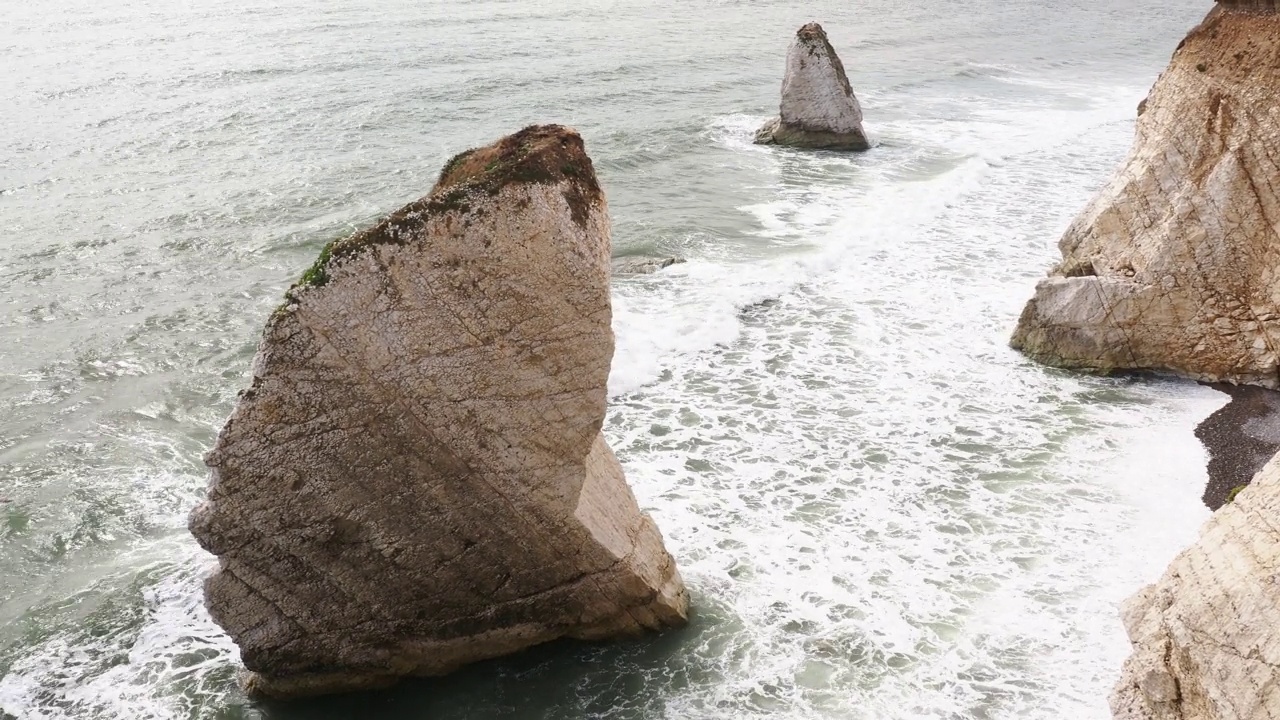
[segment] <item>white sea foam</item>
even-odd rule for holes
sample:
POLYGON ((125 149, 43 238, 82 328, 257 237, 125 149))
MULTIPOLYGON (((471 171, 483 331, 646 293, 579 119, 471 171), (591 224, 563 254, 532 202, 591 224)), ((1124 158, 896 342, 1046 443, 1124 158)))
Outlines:
POLYGON ((188 537, 177 537, 124 554, 118 561, 129 570, 98 580, 75 596, 64 607, 84 606, 89 610, 72 614, 76 621, 65 623, 19 658, 0 679, 0 708, 24 720, 55 720, 63 718, 110 720, 118 718, 149 720, 204 716, 212 705, 225 704, 238 653, 233 643, 209 618, 203 606, 199 583, 209 568, 209 560, 188 537))
MULTIPOLYGON (((764 116, 739 114, 715 119, 701 137, 756 173, 759 200, 734 209, 752 229, 722 242, 677 238, 689 261, 649 276, 617 279, 614 310, 617 339, 607 431, 643 504, 654 513, 697 599, 699 617, 671 655, 702 673, 693 681, 661 664, 646 667, 646 692, 616 691, 588 710, 585 692, 549 699, 541 717, 872 719, 945 718, 1106 718, 1104 698, 1127 649, 1114 604, 1159 572, 1207 513, 1197 501, 1205 473, 1190 427, 1223 400, 1191 384, 1077 377, 1032 366, 1005 347, 1007 334, 1061 230, 1128 144, 1133 106, 1144 87, 1074 88, 992 64, 978 66, 965 82, 1028 87, 1028 94, 957 97, 939 83, 875 96, 882 110, 867 104, 868 126, 883 142, 872 153, 850 156, 802 153, 750 144, 764 116)), ((199 580, 209 561, 178 528, 203 479, 172 466, 193 452, 144 435, 138 438, 140 470, 115 473, 114 487, 129 487, 146 525, 173 533, 162 540, 144 539, 67 602, 48 602, 53 624, 33 637, 0 680, 0 709, 23 718, 211 718, 242 701, 232 681, 237 651, 200 607, 199 580)), ((612 679, 636 664, 620 648, 574 676, 612 679)), ((168 405, 150 401, 136 410, 144 420, 165 420, 168 405)), ((31 401, 52 402, 61 388, 37 372, 41 395, 31 401)), ((646 141, 644 163, 659 161, 667 146, 646 141)), ((104 377, 133 376, 132 366, 102 365, 104 377)))
MULTIPOLYGON (((1053 236, 1091 189, 1077 186, 1070 192, 1033 181, 1123 149, 1127 142, 1126 105, 1137 89, 1117 88, 1087 111, 1027 110, 1012 122, 994 117, 951 126, 955 134, 898 127, 895 131, 936 142, 967 158, 928 180, 886 182, 910 158, 781 193, 777 201, 750 208, 769 240, 803 238, 811 248, 747 269, 728 263, 691 264, 696 271, 620 288, 619 348, 647 348, 646 365, 622 364, 615 369, 614 392, 626 392, 665 369, 612 413, 608 427, 637 491, 659 520, 692 585, 726 605, 743 631, 705 660, 721 675, 718 686, 689 689, 667 705, 670 717, 931 718, 991 717, 1106 718, 1105 698, 1127 649, 1115 604, 1159 572, 1208 512, 1197 501, 1204 480, 1202 451, 1191 439, 1191 427, 1223 401, 1216 393, 1177 381, 1135 382, 1069 376, 1032 366, 1005 348, 1005 340, 1053 236), (781 289, 772 304, 742 311, 769 289, 781 289), (1085 136, 1094 150, 1076 149, 1085 136)), ((744 120, 730 120, 724 142, 743 147, 744 120)))

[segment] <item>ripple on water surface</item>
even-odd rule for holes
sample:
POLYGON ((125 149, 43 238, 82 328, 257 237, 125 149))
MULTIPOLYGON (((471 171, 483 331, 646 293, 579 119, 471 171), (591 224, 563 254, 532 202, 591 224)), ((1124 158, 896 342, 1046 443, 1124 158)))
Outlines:
POLYGON ((1127 648, 1114 603, 1156 575, 1201 519, 1202 457, 1190 428, 1224 399, 1186 382, 1078 377, 1032 366, 1004 346, 1018 309, 1055 253, 1055 239, 1128 146, 1135 105, 1184 30, 1204 11, 1195 3, 978 3, 961 17, 940 2, 825 4, 799 12, 788 3, 577 3, 571 12, 550 0, 315 6, 296 0, 254 8, 223 0, 204 6, 74 1, 60 8, 14 7, 0 40, 24 71, 0 76, 0 88, 22 120, 0 143, 0 217, 18 249, 0 256, 0 483, 0 718, 387 718, 1097 718, 1107 717, 1104 698, 1127 648), (655 515, 694 595, 696 614, 688 630, 622 646, 563 643, 379 694, 276 706, 248 704, 234 687, 236 649, 202 611, 198 584, 209 565, 182 527, 205 482, 200 456, 242 386, 262 321, 323 243, 424 192, 447 156, 533 121, 565 121, 581 128, 609 196, 617 250, 681 255, 690 261, 652 275, 616 279, 614 324, 618 337, 606 430, 643 505, 655 515), (810 11, 820 16, 853 74, 879 147, 861 156, 753 147, 750 134, 774 110, 785 42, 810 11), (1116 14, 1160 18, 1136 27, 1116 14))

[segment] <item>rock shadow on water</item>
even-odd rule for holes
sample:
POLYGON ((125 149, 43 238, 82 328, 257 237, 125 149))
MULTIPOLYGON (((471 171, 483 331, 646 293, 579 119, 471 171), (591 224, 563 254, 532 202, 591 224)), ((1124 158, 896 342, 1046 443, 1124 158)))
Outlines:
POLYGON ((1207 466, 1209 478, 1202 500, 1210 509, 1217 510, 1228 502, 1236 489, 1248 484, 1267 462, 1280 451, 1280 392, 1254 386, 1240 386, 1223 383, 1206 383, 1206 385, 1230 396, 1231 400, 1197 426, 1195 434, 1204 446, 1209 456, 1207 466))
POLYGON ((867 170, 884 165, 884 158, 873 154, 852 154, 829 150, 805 150, 779 146, 774 152, 778 170, 778 183, 783 190, 811 189, 816 183, 826 185, 863 179, 867 170))
POLYGON ((476 718, 503 718, 511 720, 562 720, 604 717, 619 720, 660 716, 668 699, 685 689, 722 683, 720 665, 744 627, 728 608, 717 605, 711 597, 696 597, 689 625, 682 630, 622 643, 590 643, 568 640, 554 641, 505 658, 473 664, 445 677, 408 679, 387 690, 287 701, 262 700, 225 720, 472 720, 476 718))

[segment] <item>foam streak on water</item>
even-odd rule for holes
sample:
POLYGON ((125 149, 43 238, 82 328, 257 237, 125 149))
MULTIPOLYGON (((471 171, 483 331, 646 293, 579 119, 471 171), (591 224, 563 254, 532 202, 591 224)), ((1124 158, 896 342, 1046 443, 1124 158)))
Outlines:
POLYGON ((0 544, 0 718, 324 719, 625 718, 951 719, 1108 717, 1104 698, 1127 651, 1115 604, 1157 575, 1202 519, 1203 456, 1190 430, 1223 399, 1188 382, 1078 376, 1031 365, 1005 345, 1022 303, 1055 255, 1054 242, 1128 148, 1135 106, 1182 32, 1205 10, 1196 3, 977 2, 960 14, 944 0, 818 4, 800 14, 787 2, 485 0, 481 2, 205 4, 81 2, 10 9, 0 44, 21 70, 0 77, 14 120, 0 139, 0 221, 10 242, 0 260, 0 544), (201 608, 199 582, 211 563, 183 531, 185 514, 204 490, 200 457, 243 385, 259 328, 289 282, 326 241, 425 191, 448 155, 536 120, 577 124, 609 196, 617 254, 679 254, 689 261, 653 275, 615 279, 616 346, 606 430, 642 503, 657 519, 696 599, 692 626, 649 642, 601 646, 563 644, 372 696, 279 706, 249 704, 235 687, 236 650, 201 608), (750 135, 771 111, 788 33, 817 16, 850 67, 878 147, 860 156, 754 147, 750 135))

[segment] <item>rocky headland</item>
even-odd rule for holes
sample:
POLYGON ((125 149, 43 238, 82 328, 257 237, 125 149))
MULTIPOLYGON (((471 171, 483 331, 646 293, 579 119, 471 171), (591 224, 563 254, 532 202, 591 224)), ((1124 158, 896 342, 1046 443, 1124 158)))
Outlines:
POLYGON ((1280 523, 1280 459, 1270 461, 1251 484, 1211 518, 1202 529, 1198 541, 1174 560, 1161 580, 1128 599, 1121 615, 1134 648, 1110 701, 1116 720, 1273 720, 1280 717, 1280 523))
POLYGON ((605 200, 579 134, 562 126, 537 126, 451 159, 430 194, 369 229, 328 245, 267 323, 253 366, 253 377, 205 460, 211 471, 207 499, 190 516, 190 529, 204 548, 218 556, 218 570, 205 582, 206 607, 242 651, 244 686, 253 695, 289 697, 385 686, 404 676, 436 675, 557 638, 604 639, 630 637, 686 622, 688 597, 654 522, 641 512, 601 431, 613 348, 610 296, 610 229, 605 200))
POLYGON ((810 22, 799 29, 788 51, 780 105, 780 115, 767 123, 756 133, 755 142, 759 144, 773 144, 803 148, 838 150, 867 150, 870 144, 863 128, 861 106, 853 91, 842 63, 821 25, 810 22))
POLYGON ((1275 90, 1280 79, 1280 21, 1271 2, 1236 2, 1221 4, 1187 37, 1152 90, 1137 121, 1137 140, 1123 167, 1070 227, 1060 242, 1063 260, 1038 287, 1022 314, 1011 344, 1035 359, 1052 365, 1105 371, 1146 369, 1171 372, 1202 380, 1280 387, 1280 107, 1275 90))
POLYGON ((1111 698, 1112 713, 1120 720, 1280 720, 1280 457, 1273 457, 1280 437, 1275 389, 1280 380, 1280 20, 1274 0, 1224 0, 1185 38, 1139 111, 1136 143, 1121 169, 1060 240, 1063 260, 1038 287, 1020 319, 1011 344, 1036 360, 1058 366, 1102 371, 1155 370, 1220 384, 1234 399, 1196 431, 1210 453, 1210 482, 1204 501, 1218 510, 1193 546, 1178 556, 1161 579, 1128 600, 1121 613, 1134 649, 1111 698), (1239 489, 1256 472, 1251 487, 1239 489))

